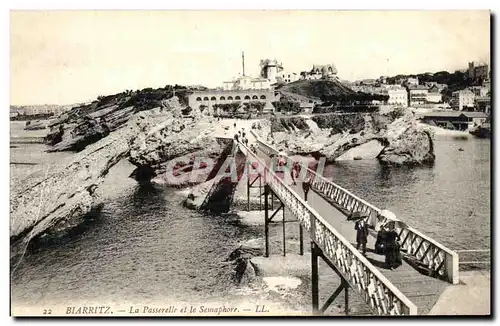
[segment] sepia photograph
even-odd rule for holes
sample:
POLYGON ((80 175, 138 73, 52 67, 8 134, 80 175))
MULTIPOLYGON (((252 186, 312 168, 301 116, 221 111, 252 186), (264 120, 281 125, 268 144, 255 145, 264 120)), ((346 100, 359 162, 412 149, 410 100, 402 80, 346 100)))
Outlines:
POLYGON ((10 177, 9 250, 10 315, 14 317, 254 317, 462 316, 491 317, 492 177, 492 12, 486 10, 16 10, 9 11, 10 177))

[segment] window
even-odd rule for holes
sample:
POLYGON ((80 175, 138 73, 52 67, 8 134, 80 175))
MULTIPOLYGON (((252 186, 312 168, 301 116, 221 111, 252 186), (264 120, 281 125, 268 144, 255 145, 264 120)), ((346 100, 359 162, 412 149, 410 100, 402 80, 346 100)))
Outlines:
POLYGON ((246 100, 250 100, 250 95, 249 97, 248 95, 243 98, 246 100))
POLYGON ((221 96, 220 99, 222 101, 226 100, 224 96, 221 96))
POLYGON ((210 99, 208 97, 203 97, 205 98, 202 100, 207 101, 210 99))
POLYGON ((261 95, 260 98, 261 99, 266 99, 266 96, 265 95, 261 95))
POLYGON ((212 96, 214 97, 211 97, 211 101, 216 101, 216 97, 212 96))
POLYGON ((196 100, 197 101, 202 101, 201 97, 197 97, 196 100))
POLYGON ((228 96, 227 100, 233 100, 233 97, 232 96, 228 96))
POLYGON ((254 95, 253 95, 252 99, 258 99, 258 96, 254 95))
POLYGON ((235 99, 236 100, 241 100, 240 96, 236 96, 235 99))

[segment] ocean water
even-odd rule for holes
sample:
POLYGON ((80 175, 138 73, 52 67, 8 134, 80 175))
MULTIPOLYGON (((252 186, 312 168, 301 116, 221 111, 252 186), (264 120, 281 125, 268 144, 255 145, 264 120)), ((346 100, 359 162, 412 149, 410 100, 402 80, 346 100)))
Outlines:
MULTIPOLYGON (((75 302, 118 302, 142 303, 151 302, 224 302, 247 299, 249 294, 242 294, 239 288, 229 280, 231 270, 225 260, 241 241, 262 236, 262 227, 245 227, 216 216, 211 216, 181 207, 182 197, 172 189, 157 187, 141 188, 128 176, 133 168, 128 162, 122 161, 113 168, 99 190, 103 205, 99 218, 82 233, 60 245, 28 253, 11 277, 11 297, 13 305, 42 305, 75 302)), ((467 141, 447 140, 436 141, 435 146, 437 158, 434 167, 384 169, 374 160, 342 162, 327 166, 324 172, 326 176, 379 207, 389 209, 409 224, 453 249, 490 249, 490 140, 471 139, 467 141)), ((17 183, 35 169, 44 168, 70 157, 70 153, 44 153, 45 145, 23 145, 11 150, 11 162, 24 163, 39 163, 39 165, 11 164, 11 179, 17 183)))

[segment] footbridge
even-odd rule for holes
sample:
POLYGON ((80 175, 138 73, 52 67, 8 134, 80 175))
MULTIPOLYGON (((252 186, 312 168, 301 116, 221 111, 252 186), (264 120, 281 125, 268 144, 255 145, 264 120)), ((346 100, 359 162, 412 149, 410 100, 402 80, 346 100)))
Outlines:
POLYGON ((251 150, 246 145, 239 143, 238 148, 247 158, 247 176, 248 198, 253 184, 260 184, 262 191, 265 228, 265 256, 270 257, 269 228, 278 212, 283 210, 283 249, 285 254, 285 223, 296 222, 300 230, 300 255, 304 254, 304 237, 310 237, 312 310, 314 314, 323 314, 339 295, 344 292, 344 309, 346 314, 350 314, 349 299, 355 299, 369 309, 369 314, 380 315, 420 315, 427 314, 446 287, 459 281, 458 254, 431 238, 411 227, 397 228, 404 260, 402 265, 393 270, 386 268, 383 256, 376 255, 369 240, 366 257, 353 246, 356 238, 353 222, 345 218, 356 212, 367 216, 368 220, 378 218, 381 210, 331 181, 318 174, 307 166, 302 165, 305 175, 311 179, 311 191, 308 196, 308 201, 304 200, 300 182, 296 185, 289 185, 285 177, 291 167, 291 159, 285 155, 287 163, 284 172, 276 172, 272 164, 272 157, 282 153, 259 138, 252 130, 256 146, 251 150), (330 295, 320 304, 320 291, 330 291, 330 289, 319 288, 319 257, 331 268, 340 279, 340 286, 330 295), (285 211, 292 215, 292 220, 285 221, 285 211), (276 211, 272 203, 277 199, 280 204, 276 211))

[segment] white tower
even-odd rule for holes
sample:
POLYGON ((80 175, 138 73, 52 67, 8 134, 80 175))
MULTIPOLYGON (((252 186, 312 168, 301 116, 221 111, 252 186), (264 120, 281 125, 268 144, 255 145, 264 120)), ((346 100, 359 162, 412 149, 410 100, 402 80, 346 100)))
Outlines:
POLYGON ((276 83, 278 75, 283 70, 282 65, 275 59, 273 60, 267 59, 263 60, 262 59, 260 63, 261 69, 261 77, 270 80, 271 84, 276 83))

